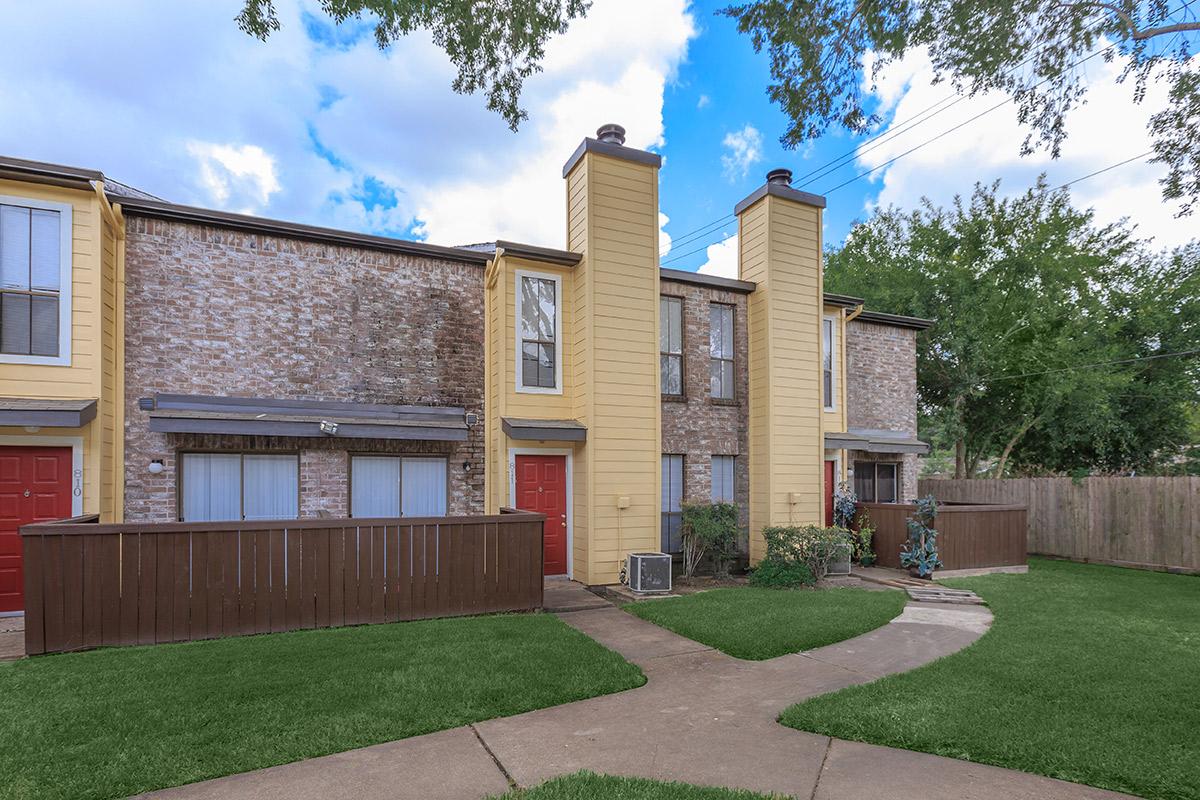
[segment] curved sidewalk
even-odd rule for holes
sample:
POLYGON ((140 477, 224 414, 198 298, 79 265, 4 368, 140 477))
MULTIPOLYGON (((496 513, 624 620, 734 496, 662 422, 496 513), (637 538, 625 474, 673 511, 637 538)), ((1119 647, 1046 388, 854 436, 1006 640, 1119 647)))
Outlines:
POLYGON ((436 733, 154 793, 154 798, 254 798, 258 800, 321 798, 421 798, 479 798, 506 791, 512 783, 528 788, 554 776, 581 770, 740 788, 824 800, 884 797, 894 800, 1006 799, 1097 800, 1123 795, 1019 772, 913 752, 837 740, 784 727, 775 721, 781 711, 796 701, 913 668, 965 647, 985 632, 992 618, 986 608, 911 602, 900 616, 873 632, 827 647, 759 662, 738 660, 611 607, 563 614, 563 620, 642 667, 648 679, 645 687, 436 733))

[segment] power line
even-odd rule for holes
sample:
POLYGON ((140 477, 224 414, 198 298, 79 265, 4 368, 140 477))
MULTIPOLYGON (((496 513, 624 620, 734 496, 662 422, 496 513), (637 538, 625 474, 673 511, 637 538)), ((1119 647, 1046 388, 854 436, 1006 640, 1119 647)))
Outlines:
POLYGON ((1112 165, 1103 168, 1055 187, 1052 191, 1056 191, 1067 187, 1071 185, 1135 161, 1143 159, 1147 156, 1153 154, 1154 150, 1152 149, 1145 152, 1112 165))
POLYGON ((1011 375, 990 376, 979 379, 980 382, 988 382, 1018 379, 1105 366, 1135 363, 1173 357, 1184 357, 1196 355, 1200 355, 1200 349, 1187 350, 1169 353, 1164 353, 1107 361, 1048 370, 1011 375))
POLYGON ((706 244, 699 248, 682 253, 660 262, 660 266, 663 264, 669 264, 705 250, 709 247, 719 245, 735 237, 737 234, 733 233, 716 242, 706 244))
POLYGON ((660 256, 664 255, 671 250, 686 242, 696 239, 700 235, 706 234, 719 227, 731 221, 735 218, 735 214, 730 214, 715 221, 708 223, 685 234, 679 237, 672 237, 670 248, 665 251, 660 251, 660 256))

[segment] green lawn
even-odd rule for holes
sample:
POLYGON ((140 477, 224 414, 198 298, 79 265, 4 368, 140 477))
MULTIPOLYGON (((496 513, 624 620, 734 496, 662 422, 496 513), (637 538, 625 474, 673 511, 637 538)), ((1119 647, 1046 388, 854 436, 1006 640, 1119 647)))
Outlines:
POLYGON ((551 615, 510 615, 437 620, 268 635, 153 647, 123 648, 41 657, 0 665, 0 798, 111 798, 332 753, 640 686, 646 681, 640 670, 551 615))
POLYGON ((1032 560, 1028 575, 998 575, 953 581, 984 596, 996 618, 991 631, 971 647, 920 669, 806 701, 787 710, 780 719, 785 725, 838 737, 927 752, 1006 767, 1154 798, 1200 798, 1200 578, 1045 560, 1032 560))
POLYGON ((687 637, 742 659, 761 660, 822 646, 854 637, 883 625, 900 613, 906 601, 905 595, 898 591, 873 591, 851 588, 815 590, 784 590, 748 588, 712 589, 683 597, 638 602, 625 607, 631 613, 687 637))
POLYGON ((663 782, 644 779, 598 775, 588 772, 581 772, 550 780, 536 787, 525 790, 514 790, 494 800, 770 800, 771 796, 740 790, 696 786, 674 782, 663 782))

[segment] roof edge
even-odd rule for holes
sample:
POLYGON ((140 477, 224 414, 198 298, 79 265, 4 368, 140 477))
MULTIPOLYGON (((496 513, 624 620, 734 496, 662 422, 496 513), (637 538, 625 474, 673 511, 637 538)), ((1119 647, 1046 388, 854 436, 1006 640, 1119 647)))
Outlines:
POLYGON ((124 213, 186 223, 215 225, 248 232, 275 235, 351 247, 360 247, 404 254, 445 259, 484 266, 492 256, 484 252, 359 233, 181 205, 168 202, 120 196, 119 201, 124 213))
POLYGON ((734 206, 734 214, 739 215, 755 203, 767 196, 777 197, 823 209, 826 207, 826 200, 823 196, 802 191, 776 183, 767 183, 760 187, 734 206))
POLYGON ((752 282, 718 276, 707 275, 695 272, 660 267, 659 272, 660 280, 668 280, 688 284, 712 288, 717 288, 747 294, 753 292, 756 288, 756 284, 752 282))
POLYGON ((496 240, 495 246, 497 250, 503 250, 505 254, 519 258, 564 266, 576 266, 583 258, 582 254, 568 251, 525 244, 503 240, 496 240))
POLYGON ((935 324, 933 320, 874 311, 862 311, 853 321, 871 322, 916 330, 925 330, 930 328, 935 324))
POLYGON ((63 165, 4 156, 0 156, 0 179, 7 179, 45 184, 91 191, 91 181, 105 181, 104 174, 98 171, 63 165))
POLYGON ((625 160, 657 168, 661 167, 662 157, 658 154, 592 138, 587 136, 581 143, 564 165, 561 177, 566 178, 579 161, 589 152, 625 160))
POLYGON ((839 306, 845 308, 853 308, 865 304, 865 300, 861 298, 833 293, 825 292, 823 295, 823 300, 826 305, 830 305, 839 306))

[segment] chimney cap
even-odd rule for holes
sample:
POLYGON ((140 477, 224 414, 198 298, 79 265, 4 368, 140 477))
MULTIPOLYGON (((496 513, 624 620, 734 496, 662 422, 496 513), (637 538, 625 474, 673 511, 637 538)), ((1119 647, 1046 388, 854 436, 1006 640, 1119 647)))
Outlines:
POLYGON ((773 184, 787 186, 791 185, 793 174, 791 170, 787 168, 777 168, 768 172, 766 178, 768 184, 773 184))
POLYGON ((598 140, 604 142, 619 145, 624 145, 626 132, 624 127, 618 124, 612 123, 608 123, 597 129, 596 135, 598 140))

